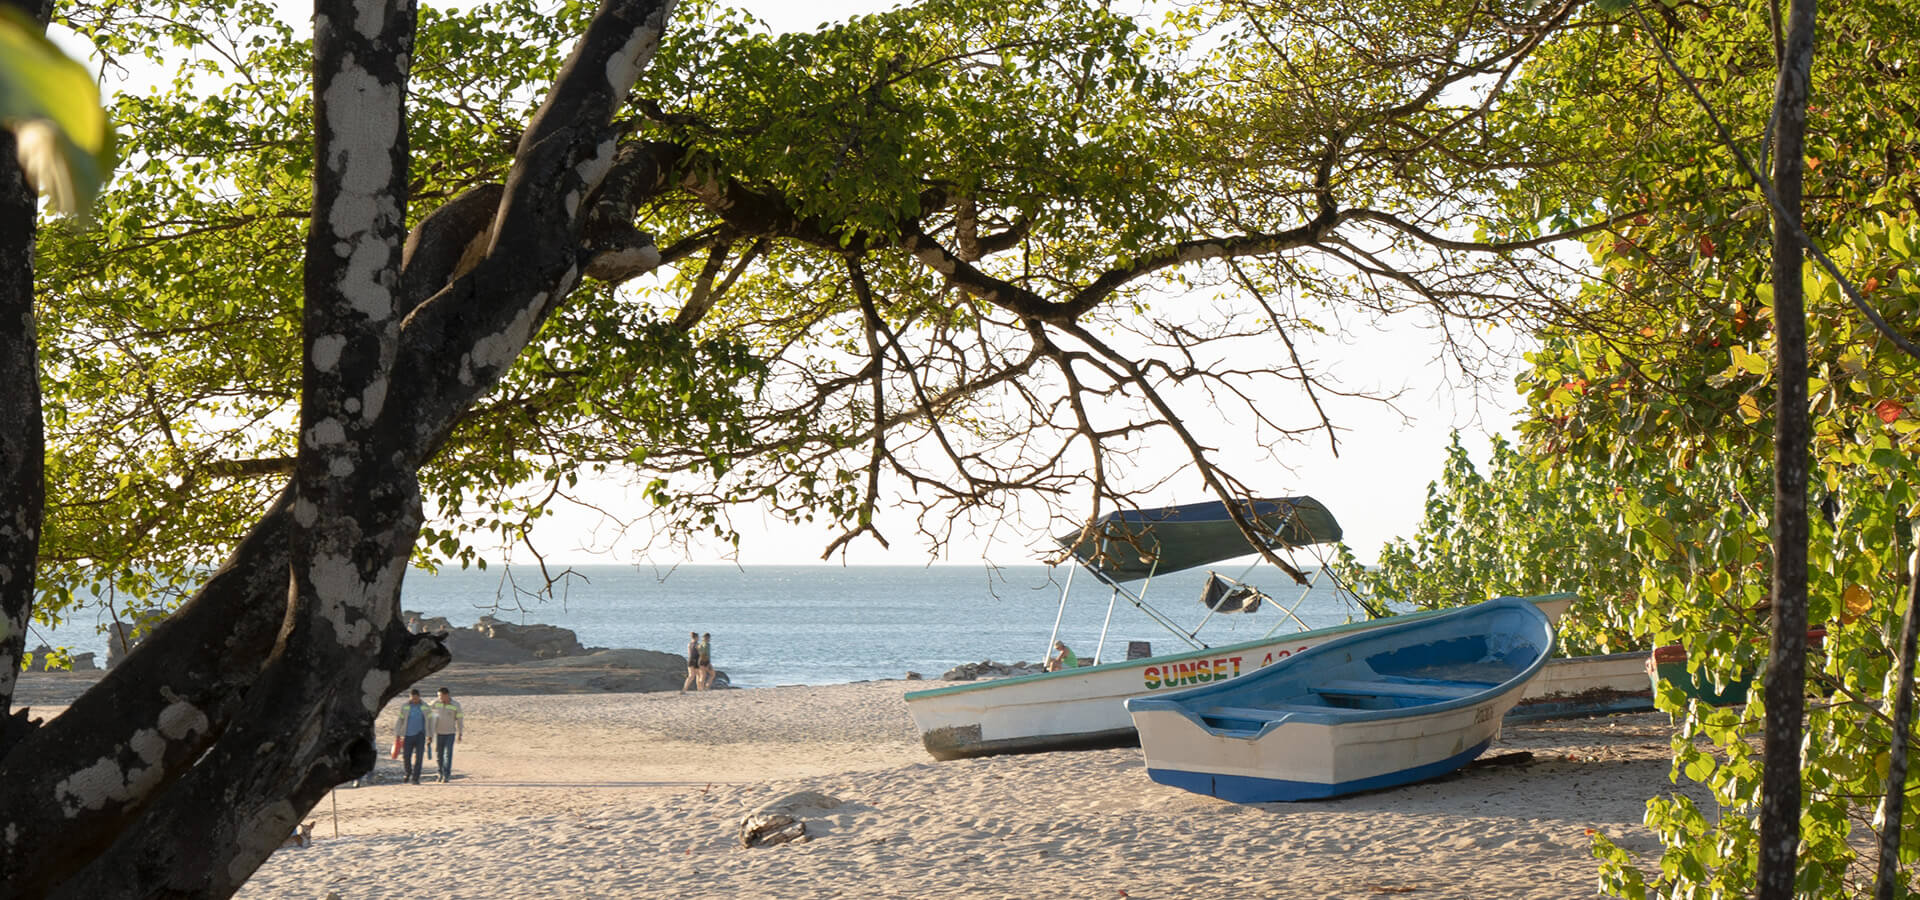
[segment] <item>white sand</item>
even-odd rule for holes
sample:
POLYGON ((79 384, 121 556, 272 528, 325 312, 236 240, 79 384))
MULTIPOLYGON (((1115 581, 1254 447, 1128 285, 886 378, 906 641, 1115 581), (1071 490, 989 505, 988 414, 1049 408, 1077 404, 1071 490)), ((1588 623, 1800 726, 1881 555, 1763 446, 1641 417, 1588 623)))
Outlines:
MULTIPOLYGON (((1237 806, 1151 783, 1133 749, 934 762, 920 747, 900 696, 918 682, 700 693, 463 697, 469 728, 450 784, 386 784, 338 790, 338 838, 330 802, 315 808, 315 845, 276 853, 241 894, 244 898, 340 898, 755 897, 1269 897, 1570 898, 1596 895, 1588 829, 1598 829, 1633 851, 1656 852, 1659 845, 1640 823, 1646 798, 1670 789, 1667 717, 1655 714, 1510 727, 1488 755, 1532 751, 1530 763, 1473 768, 1446 780, 1326 802, 1237 806), (808 821, 814 840, 764 849, 740 848, 737 824, 749 810, 799 789, 824 792, 845 803, 808 821)), ((380 772, 397 779, 399 763, 382 759, 380 772)))

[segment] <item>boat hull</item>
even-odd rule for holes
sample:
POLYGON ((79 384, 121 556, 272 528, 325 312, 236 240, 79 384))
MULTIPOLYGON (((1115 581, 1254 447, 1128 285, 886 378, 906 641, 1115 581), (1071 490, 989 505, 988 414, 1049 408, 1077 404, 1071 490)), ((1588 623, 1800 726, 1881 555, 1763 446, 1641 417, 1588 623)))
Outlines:
MULTIPOLYGON (((1349 725, 1286 723, 1256 741, 1207 735, 1175 712, 1135 713, 1141 747, 1146 748, 1148 774, 1153 781, 1237 803, 1284 802, 1320 799, 1414 783, 1451 772, 1481 755, 1499 735, 1504 708, 1494 705, 1455 710, 1445 714, 1349 725)), ((1517 701, 1517 692, 1504 706, 1517 701)))
POLYGON ((1237 682, 1130 700, 1126 703, 1138 730, 1150 777, 1157 782, 1241 803, 1318 799, 1407 784, 1451 772, 1478 756, 1498 737, 1504 714, 1519 702, 1529 682, 1539 674, 1552 645, 1552 628, 1538 611, 1522 601, 1509 599, 1480 604, 1447 616, 1342 637, 1237 682))
MULTIPOLYGON (((1011 753, 1041 752, 1126 746, 1138 743, 1136 728, 1124 705, 1128 698, 1163 694, 1245 675, 1328 641, 1385 626, 1443 615, 1444 611, 1423 612, 1302 632, 1203 650, 1105 664, 1098 666, 909 692, 904 699, 929 754, 943 760, 1011 753)), ((1526 598, 1554 622, 1576 597, 1565 593, 1526 598)))
POLYGON ((1614 654, 1551 659, 1528 686, 1519 703, 1505 714, 1504 720, 1510 723, 1651 711, 1655 708, 1644 670, 1649 651, 1631 651, 1614 654))
POLYGON ((1149 777, 1155 782, 1236 803, 1291 802, 1325 799, 1373 790, 1391 788, 1426 780, 1457 770, 1479 756, 1491 745, 1492 737, 1458 753, 1435 762, 1421 763, 1343 782, 1325 783, 1310 779, 1293 780, 1261 774, 1250 775, 1148 767, 1149 777))

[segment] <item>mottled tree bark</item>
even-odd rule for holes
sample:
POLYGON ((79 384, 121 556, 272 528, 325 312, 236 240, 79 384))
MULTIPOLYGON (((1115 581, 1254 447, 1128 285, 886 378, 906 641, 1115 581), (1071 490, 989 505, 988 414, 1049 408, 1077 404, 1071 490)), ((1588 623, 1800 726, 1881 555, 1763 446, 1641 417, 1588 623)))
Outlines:
POLYGON ((1917 648, 1920 644, 1920 527, 1914 527, 1916 548, 1909 562, 1907 605, 1895 651, 1895 662, 1890 700, 1891 704, 1889 761, 1885 793, 1881 799, 1879 855, 1875 887, 1875 900, 1893 900, 1897 888, 1902 885, 1899 855, 1909 772, 1909 737, 1913 722, 1914 680, 1917 648))
MULTIPOLYGON (((44 433, 39 393, 33 282, 37 199, 18 163, 12 134, 0 129, 0 757, 30 729, 24 710, 16 713, 12 706, 34 594, 35 574, 44 505, 44 433)), ((23 12, 44 26, 50 10, 50 0, 0 0, 0 6, 23 12)))
POLYGON ((232 725, 206 756, 106 850, 54 892, 66 896, 227 896, 277 848, 301 816, 334 785, 372 767, 371 725, 407 657, 445 652, 413 638, 395 623, 401 576, 421 522, 413 470, 378 433, 397 341, 401 251, 405 235, 407 148, 404 103, 416 12, 411 0, 320 0, 315 9, 315 196, 306 253, 302 411, 290 530, 290 596, 278 644, 232 725), (171 835, 199 835, 189 853, 171 835))
MULTIPOLYGON (((329 789, 372 768, 371 718, 387 700, 448 660, 436 638, 408 634, 396 617, 399 583, 420 525, 415 473, 465 412, 496 383, 597 252, 583 237, 583 223, 614 161, 613 115, 654 50, 672 4, 667 0, 609 0, 596 17, 528 130, 504 190, 469 198, 419 225, 406 257, 422 261, 421 272, 403 270, 401 243, 405 201, 404 66, 411 34, 412 2, 323 0, 316 16, 316 204, 310 241, 301 448, 294 481, 204 589, 73 707, 0 760, 0 896, 229 896, 329 789), (482 251, 470 271, 440 264, 477 244, 482 251), (472 215, 474 204, 493 206, 494 215, 472 215)), ((615 248, 629 267, 649 256, 629 239, 615 248)))
POLYGON ((1813 0, 1791 0, 1774 106, 1775 137, 1773 182, 1784 217, 1775 215, 1772 270, 1777 358, 1775 374, 1776 396, 1774 543, 1771 616, 1772 640, 1765 681, 1766 722, 1764 739, 1757 897, 1761 900, 1789 900, 1794 894, 1802 801, 1800 759, 1805 703, 1805 663, 1807 620, 1808 489, 1811 433, 1808 407, 1805 314, 1802 268, 1804 248, 1799 236, 1803 192, 1806 114, 1810 85, 1815 5, 1813 0))

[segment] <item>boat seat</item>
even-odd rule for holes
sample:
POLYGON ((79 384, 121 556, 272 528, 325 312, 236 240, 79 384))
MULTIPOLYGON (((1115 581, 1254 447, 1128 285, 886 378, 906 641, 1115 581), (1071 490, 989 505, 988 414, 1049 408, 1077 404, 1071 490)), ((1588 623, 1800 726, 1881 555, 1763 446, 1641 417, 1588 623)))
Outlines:
POLYGON ((1469 696, 1486 690, 1488 686, 1483 684, 1451 683, 1430 683, 1420 684, 1384 681, 1335 680, 1317 684, 1313 690, 1322 695, 1334 695, 1346 697, 1386 697, 1434 700, 1452 699, 1469 696))
POLYGON ((1223 706, 1206 708, 1200 712, 1203 717, 1265 721, 1281 717, 1289 712, 1298 710, 1296 708, 1271 708, 1227 707, 1223 706))
POLYGON ((1283 705, 1269 708, 1239 707, 1214 707, 1198 710, 1202 724, 1214 733, 1222 736, 1248 738, 1257 736, 1272 723, 1284 721, 1293 713, 1311 709, 1325 710, 1320 706, 1283 705))

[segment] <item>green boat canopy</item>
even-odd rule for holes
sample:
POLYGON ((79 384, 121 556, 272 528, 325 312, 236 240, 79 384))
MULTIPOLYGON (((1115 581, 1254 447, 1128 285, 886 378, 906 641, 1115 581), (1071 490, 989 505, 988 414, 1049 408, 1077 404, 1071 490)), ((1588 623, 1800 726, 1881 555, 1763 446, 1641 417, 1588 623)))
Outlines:
MULTIPOLYGON (((1113 511, 1095 522, 1092 537, 1076 548, 1077 534, 1055 539, 1061 546, 1071 548, 1077 561, 1105 581, 1130 581, 1191 568, 1252 553, 1260 549, 1239 532, 1224 502, 1214 501, 1149 509, 1113 511)), ((1267 548, 1279 550, 1338 540, 1343 536, 1339 524, 1321 503, 1308 496, 1235 501, 1265 535, 1267 548)))

